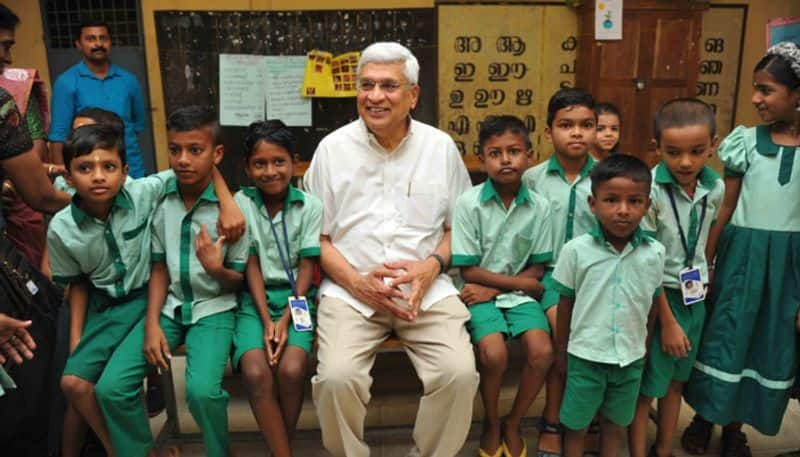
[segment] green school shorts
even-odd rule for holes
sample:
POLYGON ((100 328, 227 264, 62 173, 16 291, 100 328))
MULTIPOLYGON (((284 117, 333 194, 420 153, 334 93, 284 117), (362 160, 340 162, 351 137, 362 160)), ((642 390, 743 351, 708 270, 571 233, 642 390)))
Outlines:
POLYGON ((72 375, 93 383, 99 379, 108 361, 118 346, 138 322, 145 317, 147 302, 146 289, 142 288, 122 298, 112 299, 102 292, 90 291, 84 327, 79 343, 67 360, 63 375, 72 375), (115 304, 109 304, 110 299, 115 304))
POLYGON ((506 339, 514 338, 531 329, 539 329, 549 333, 550 329, 547 319, 539 304, 534 301, 525 302, 511 308, 499 308, 495 306, 495 300, 468 306, 470 318, 466 325, 471 337, 472 343, 476 344, 483 338, 492 333, 502 333, 506 339))
POLYGON ((548 288, 547 286, 550 281, 550 278, 552 278, 553 269, 548 267, 545 271, 540 283, 546 286, 540 301, 542 309, 546 311, 553 306, 557 305, 560 299, 560 295, 559 292, 552 288, 548 288))
POLYGON ((662 350, 661 327, 660 322, 656 321, 642 381, 641 394, 647 397, 662 398, 666 393, 671 380, 685 382, 689 379, 697 354, 700 342, 705 316, 705 303, 701 301, 688 306, 683 305, 681 290, 664 287, 664 291, 673 314, 678 323, 685 333, 690 342, 691 350, 686 358, 680 358, 669 355, 662 350))
POLYGON ((588 426, 595 415, 599 412, 603 417, 620 426, 626 427, 632 422, 639 393, 644 363, 644 358, 624 367, 591 361, 568 354, 566 381, 566 386, 560 411, 560 419, 564 426, 572 430, 583 430, 588 426))
MULTIPOLYGON (((264 333, 264 327, 257 309, 249 292, 242 292, 239 307, 237 311, 237 317, 233 340, 234 350, 232 358, 232 366, 238 369, 241 357, 247 352, 254 349, 265 349, 263 337, 264 333)), ((290 321, 288 329, 287 345, 299 347, 311 354, 316 327, 316 309, 314 303, 314 298, 317 292, 316 288, 311 287, 306 296, 314 330, 301 332, 296 331, 290 321)), ((277 322, 287 311, 288 297, 292 295, 291 288, 267 288, 267 299, 269 306, 269 312, 273 322, 277 322)))

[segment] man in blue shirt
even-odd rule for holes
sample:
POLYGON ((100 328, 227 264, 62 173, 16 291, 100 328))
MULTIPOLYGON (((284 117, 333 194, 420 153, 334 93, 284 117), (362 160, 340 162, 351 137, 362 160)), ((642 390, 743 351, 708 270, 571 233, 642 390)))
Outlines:
POLYGON ((136 77, 131 73, 110 63, 111 39, 107 24, 100 22, 86 22, 81 25, 75 45, 82 55, 82 61, 68 69, 57 78, 53 87, 52 106, 52 120, 49 135, 54 162, 63 163, 61 152, 64 140, 69 136, 74 115, 85 108, 95 107, 112 111, 121 117, 125 125, 125 143, 130 176, 135 178, 144 176, 145 172, 137 137, 144 127, 144 108, 141 90, 136 77))

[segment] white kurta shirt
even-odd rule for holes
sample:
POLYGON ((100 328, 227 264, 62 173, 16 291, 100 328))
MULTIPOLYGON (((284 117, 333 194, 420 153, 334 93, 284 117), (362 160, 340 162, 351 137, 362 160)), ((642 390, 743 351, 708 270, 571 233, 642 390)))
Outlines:
MULTIPOLYGON (((408 133, 394 151, 387 152, 359 119, 327 135, 319 144, 304 179, 304 186, 310 193, 319 197, 324 206, 322 234, 329 236, 334 246, 359 273, 366 274, 388 262, 403 260, 423 260, 433 253, 443 236, 445 227, 450 227, 454 206, 459 195, 471 187, 470 177, 451 136, 431 126, 411 120, 408 133)), ((434 303, 459 292, 446 274, 440 274, 422 299, 421 309, 426 310, 434 303)), ((343 288, 326 278, 321 285, 320 294, 342 299, 369 318, 375 310, 358 300, 343 288)))

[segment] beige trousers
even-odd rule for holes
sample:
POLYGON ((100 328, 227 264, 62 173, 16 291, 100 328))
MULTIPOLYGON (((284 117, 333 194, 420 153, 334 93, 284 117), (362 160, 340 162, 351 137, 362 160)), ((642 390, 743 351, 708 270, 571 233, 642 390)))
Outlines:
POLYGON ((450 296, 436 303, 426 311, 420 313, 416 321, 411 323, 383 314, 376 314, 368 319, 344 301, 331 297, 323 297, 318 310, 318 362, 317 373, 312 379, 313 397, 319 419, 325 448, 336 457, 367 457, 370 453, 364 439, 364 423, 372 380, 370 373, 379 346, 393 331, 402 342, 424 388, 412 437, 422 457, 454 457, 466 441, 472 417, 473 402, 479 381, 473 351, 465 326, 470 314, 457 296, 450 296))

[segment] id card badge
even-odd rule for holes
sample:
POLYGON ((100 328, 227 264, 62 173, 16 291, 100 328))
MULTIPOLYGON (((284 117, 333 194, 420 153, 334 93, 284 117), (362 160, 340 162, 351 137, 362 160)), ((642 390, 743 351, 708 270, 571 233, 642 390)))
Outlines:
POLYGON ((294 328, 297 332, 310 331, 314 330, 307 302, 306 297, 302 296, 299 297, 289 296, 289 304, 293 322, 294 328))
POLYGON ((701 278, 700 269, 696 267, 691 268, 686 268, 680 271, 679 276, 680 285, 683 298, 684 305, 688 306, 705 299, 706 294, 706 290, 701 278))

